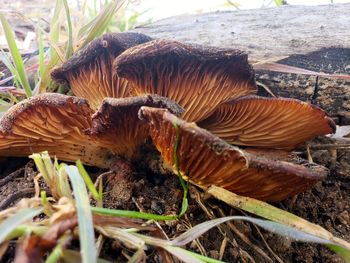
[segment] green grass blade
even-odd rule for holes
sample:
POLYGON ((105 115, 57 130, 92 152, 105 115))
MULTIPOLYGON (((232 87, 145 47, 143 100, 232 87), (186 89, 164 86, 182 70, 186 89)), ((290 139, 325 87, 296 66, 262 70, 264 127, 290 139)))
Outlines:
POLYGON ((350 250, 337 245, 328 244, 327 246, 326 244, 327 247, 342 257, 345 261, 345 262, 350 263, 350 250))
POLYGON ((0 105, 7 105, 12 106, 12 104, 0 98, 0 105))
MULTIPOLYGON (((78 251, 67 249, 62 249, 62 258, 65 263, 78 263, 82 262, 80 253, 76 252, 78 251)), ((113 263, 110 261, 108 261, 104 259, 98 258, 97 261, 97 263, 113 263)))
POLYGON ((83 47, 94 39, 102 34, 106 29, 116 11, 124 4, 125 0, 114 0, 104 7, 103 9, 98 15, 87 32, 88 32, 84 40, 84 41, 80 47, 81 48, 83 47))
POLYGON ((41 191, 40 197, 41 195, 41 200, 43 208, 43 212, 48 216, 51 216, 52 214, 52 212, 50 210, 49 203, 47 198, 46 191, 41 191))
MULTIPOLYGON (((50 23, 50 42, 56 44, 58 43, 59 39, 60 27, 60 23, 59 19, 61 11, 63 7, 63 1, 59 0, 56 0, 56 3, 53 16, 50 23)), ((53 57, 56 52, 52 47, 50 51, 51 53, 51 58, 53 57)))
POLYGON ((39 41, 38 46, 39 44, 39 77, 41 78, 42 74, 43 75, 45 67, 45 53, 43 44, 42 35, 41 29, 38 29, 38 33, 39 41))
POLYGON ((56 246, 52 251, 47 258, 46 257, 45 263, 54 263, 61 262, 61 259, 63 255, 63 249, 65 246, 65 245, 70 238, 71 238, 70 235, 63 235, 58 241, 56 246))
POLYGON ((219 225, 228 221, 235 220, 241 220, 250 222, 255 224, 271 232, 285 236, 286 236, 295 240, 307 242, 311 242, 325 244, 332 243, 326 240, 285 225, 278 223, 272 221, 259 219, 245 216, 228 216, 203 222, 193 227, 184 233, 169 242, 172 246, 183 246, 198 238, 206 232, 215 227, 219 225))
POLYGON ((237 195, 227 190, 220 187, 215 186, 211 186, 207 192, 212 195, 216 198, 223 201, 232 206, 243 210, 264 218, 283 224, 289 225, 293 225, 301 229, 306 228, 312 233, 316 232, 320 235, 326 238, 332 236, 328 231, 317 225, 311 223, 306 220, 299 217, 293 214, 273 206, 265 202, 251 198, 237 195))
POLYGON ((274 0, 276 6, 278 7, 282 5, 283 5, 283 0, 274 0))
POLYGON ((263 228, 268 231, 287 237, 293 240, 311 243, 316 243, 325 245, 338 252, 348 263, 350 260, 350 250, 346 248, 341 245, 334 242, 334 241, 323 238, 317 236, 300 230, 293 227, 282 224, 276 222, 249 217, 245 216, 229 216, 204 222, 200 224, 195 226, 189 230, 179 236, 169 243, 173 246, 182 246, 188 243, 197 238, 214 227, 231 220, 240 220, 247 221, 251 223, 255 224, 263 228))
POLYGON ((79 159, 77 162, 76 160, 76 165, 88 189, 91 193, 93 197, 96 201, 98 201, 100 200, 100 196, 95 187, 95 186, 86 170, 85 169, 81 161, 79 159))
POLYGON ((22 209, 17 213, 9 217, 0 224, 0 245, 12 231, 16 230, 17 227, 24 222, 31 219, 39 214, 43 211, 40 209, 24 208, 26 209, 22 209))
POLYGON ((80 247, 82 259, 83 263, 97 263, 97 250, 95 244, 95 240, 93 224, 92 216, 87 190, 84 181, 81 176, 77 167, 71 165, 69 166, 65 166, 65 170, 69 177, 71 182, 76 203, 77 213, 78 217, 79 231, 80 247))
POLYGON ((12 63, 10 59, 5 52, 1 49, 0 58, 0 59, 10 71, 13 76, 18 76, 18 73, 15 67, 12 63))
POLYGON ((194 255, 193 254, 189 254, 187 250, 176 247, 168 246, 163 246, 163 249, 175 256, 183 262, 186 263, 201 263, 206 262, 198 258, 194 255))
POLYGON ((61 259, 63 254, 62 249, 62 245, 60 244, 58 245, 54 248, 54 249, 49 255, 45 261, 45 263, 55 263, 60 262, 60 258, 61 259))
POLYGON ((59 42, 60 30, 60 15, 63 8, 63 1, 61 0, 56 0, 55 8, 54 9, 54 13, 50 23, 50 59, 47 65, 46 66, 44 71, 41 76, 40 82, 38 87, 38 93, 41 93, 46 92, 51 83, 51 78, 50 73, 53 67, 56 66, 60 59, 59 55, 54 47, 56 47, 58 42, 59 42))
POLYGON ((201 262, 214 263, 223 263, 223 261, 221 261, 211 258, 201 255, 179 247, 168 246, 164 246, 163 248, 175 256, 180 259, 184 262, 189 263, 201 262))
POLYGON ((293 227, 270 221, 252 218, 246 217, 244 220, 255 224, 269 231, 289 238, 298 241, 322 244, 326 246, 335 252, 342 256, 345 262, 350 262, 350 247, 344 247, 344 244, 340 244, 331 239, 322 238, 317 236, 297 229, 293 227))
MULTIPOLYGON (((20 83, 20 81, 18 77, 19 75, 17 70, 11 61, 11 60, 5 52, 1 49, 0 50, 0 62, 1 60, 10 71, 13 77, 14 86, 18 88, 22 88, 21 87, 19 83, 20 83)), ((13 97, 10 93, 9 95, 12 97, 13 97)), ((15 101, 15 103, 17 99, 16 99, 12 101, 15 101)))
POLYGON ((177 174, 180 181, 180 183, 183 189, 183 197, 181 209, 179 215, 180 218, 187 210, 188 206, 188 201, 187 197, 188 191, 188 186, 182 177, 179 167, 179 164, 177 156, 177 151, 180 144, 181 139, 180 138, 179 129, 176 123, 173 123, 173 125, 176 131, 176 135, 174 149, 174 154, 173 152, 174 157, 174 161, 177 174))
POLYGON ((7 241, 18 238, 29 233, 34 234, 40 236, 44 235, 48 230, 49 228, 46 226, 38 226, 26 224, 21 224, 16 227, 6 238, 7 241))
POLYGON ((10 26, 5 17, 1 12, 0 14, 0 19, 5 35, 12 57, 14 64, 15 64, 18 75, 18 77, 24 90, 25 90, 26 95, 28 98, 32 96, 32 91, 29 84, 25 70, 23 60, 19 51, 16 44, 13 32, 12 31, 10 26))
POLYGON ((82 38, 86 33, 87 35, 88 30, 90 29, 97 19, 97 17, 94 18, 88 22, 83 26, 79 29, 78 34, 78 39, 82 38))
POLYGON ((102 177, 99 182, 99 196, 98 205, 99 207, 103 207, 103 182, 102 177))
POLYGON ((350 262, 350 243, 334 236, 325 229, 319 226, 288 212, 284 211, 269 204, 252 198, 240 196, 220 187, 215 186, 211 186, 207 192, 216 198, 223 201, 232 206, 273 221, 294 229, 317 237, 327 241, 329 243, 323 243, 328 247, 340 255, 344 257, 347 262, 350 262))
MULTIPOLYGON (((59 56, 55 50, 54 52, 52 52, 51 57, 49 62, 45 68, 43 75, 41 77, 39 88, 39 93, 45 92, 50 84, 52 80, 51 79, 50 73, 53 67, 56 66, 59 60, 59 56)), ((52 47, 49 49, 52 51, 52 47)))
POLYGON ((46 169, 45 163, 43 159, 42 154, 35 153, 31 155, 30 154, 29 158, 33 159, 36 166, 38 170, 43 177, 45 181, 48 185, 51 185, 51 179, 49 174, 46 169))
POLYGON ((176 215, 160 215, 135 211, 121 210, 112 209, 96 207, 91 207, 91 211, 94 213, 107 215, 112 216, 123 217, 134 218, 150 220, 174 220, 178 218, 176 215))
POLYGON ((214 263, 222 263, 222 261, 220 261, 207 257, 201 255, 176 246, 173 246, 169 240, 157 238, 150 236, 143 235, 143 234, 134 233, 132 234, 136 236, 145 242, 146 244, 154 246, 163 248, 164 249, 176 257, 182 261, 180 262, 192 263, 197 262, 201 263, 205 262, 214 263))
POLYGON ((63 0, 65 10, 67 19, 68 27, 68 41, 66 51, 66 57, 65 55, 66 60, 70 57, 72 56, 73 52, 73 37, 72 26, 70 13, 69 8, 67 1, 68 0, 63 0))

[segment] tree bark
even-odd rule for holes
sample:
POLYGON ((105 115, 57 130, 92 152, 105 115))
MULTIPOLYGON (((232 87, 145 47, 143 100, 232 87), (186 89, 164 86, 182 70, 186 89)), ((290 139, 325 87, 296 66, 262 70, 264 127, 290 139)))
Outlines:
MULTIPOLYGON (((350 74, 350 4, 335 4, 329 5, 307 7, 301 6, 285 6, 277 8, 271 8, 251 10, 239 10, 231 12, 219 12, 196 15, 186 15, 164 19, 135 29, 135 31, 143 33, 155 38, 173 39, 180 41, 227 48, 237 48, 247 52, 251 63, 266 61, 273 61, 310 70, 328 73, 337 73, 350 74)), ((327 78, 311 76, 263 71, 256 71, 257 80, 268 87, 276 96, 291 97, 296 98, 316 104, 327 111, 339 125, 350 124, 350 80, 327 78)), ((268 95, 261 88, 260 94, 268 95)))

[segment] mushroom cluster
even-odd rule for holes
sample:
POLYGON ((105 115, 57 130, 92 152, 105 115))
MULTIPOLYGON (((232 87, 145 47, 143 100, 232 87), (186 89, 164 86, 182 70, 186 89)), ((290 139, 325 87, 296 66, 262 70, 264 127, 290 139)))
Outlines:
POLYGON ((76 97, 57 94, 43 94, 21 102, 11 108, 0 120, 0 156, 25 156, 34 152, 45 150, 63 160, 70 161, 81 159, 85 164, 106 168, 110 167, 119 155, 130 159, 140 146, 150 137, 166 163, 174 167, 174 149, 176 141, 180 140, 176 154, 180 171, 185 179, 203 187, 215 184, 238 194, 264 200, 277 201, 301 192, 327 176, 327 168, 309 163, 295 155, 290 151, 316 136, 335 132, 335 124, 320 108, 295 99, 256 97, 256 85, 253 71, 244 52, 233 49, 222 49, 188 44, 167 40, 154 40, 142 34, 134 33, 106 34, 91 43, 51 73, 55 82, 68 84, 76 97))

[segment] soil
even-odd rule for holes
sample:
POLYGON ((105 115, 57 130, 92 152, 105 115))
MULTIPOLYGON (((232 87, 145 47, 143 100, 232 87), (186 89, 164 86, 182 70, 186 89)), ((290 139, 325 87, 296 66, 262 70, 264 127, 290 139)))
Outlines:
MULTIPOLYGON (((320 245, 295 242, 283 237, 272 234, 263 230, 258 230, 254 225, 237 221, 211 230, 187 247, 197 252, 203 251, 207 255, 214 258, 219 258, 221 249, 226 242, 222 260, 229 262, 277 262, 276 256, 284 262, 342 262, 341 258, 326 248, 320 245), (270 251, 274 251, 275 257, 270 251)), ((176 214, 180 209, 182 193, 178 178, 170 173, 164 174, 160 157, 153 148, 149 146, 143 149, 144 155, 142 159, 129 163, 122 160, 116 165, 115 170, 104 175, 104 207, 134 210, 159 214, 176 214)), ((336 159, 326 150, 313 151, 312 156, 315 162, 322 164, 330 168, 330 173, 327 179, 319 183, 309 191, 274 205, 320 225, 335 235, 346 240, 350 241, 350 195, 350 149, 338 150, 336 159)), ((14 198, 18 199, 33 195, 33 178, 36 174, 33 162, 25 158, 2 158, 0 162, 2 169, 0 173, 0 206, 9 205, 8 197, 20 191, 14 198), (11 180, 2 184, 10 176, 11 180)), ((204 221, 211 219, 199 204, 196 197, 201 191, 191 186, 188 211, 182 220, 160 223, 163 229, 169 238, 177 236, 190 227, 204 221)), ((243 213, 213 199, 204 201, 205 207, 217 217, 224 215, 237 215, 243 213)), ((123 246, 115 242, 106 242, 101 254, 102 258, 123 262, 126 260, 122 253, 123 246)), ((148 253, 148 262, 161 262, 158 254, 151 249, 148 253)), ((11 262, 15 249, 11 246, 4 257, 2 262, 11 262)), ((106 172, 95 168, 89 168, 89 172, 93 179, 106 172)), ((317 143, 329 143, 329 139, 320 139, 317 143)))

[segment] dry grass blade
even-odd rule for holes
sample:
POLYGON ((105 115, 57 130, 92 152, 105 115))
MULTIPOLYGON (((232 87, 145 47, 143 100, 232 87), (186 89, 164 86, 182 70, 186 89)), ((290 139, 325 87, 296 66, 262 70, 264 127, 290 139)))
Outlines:
POLYGON ((15 214, 9 217, 0 224, 0 243, 2 243, 10 233, 16 229, 19 225, 28 220, 40 214, 42 210, 40 209, 35 209, 27 208, 19 211, 15 214))
POLYGON ((77 220, 76 216, 70 218, 56 222, 47 230, 45 234, 41 236, 35 235, 31 235, 26 237, 25 241, 20 244, 16 252, 15 263, 25 263, 40 262, 43 258, 46 253, 54 249, 52 253, 48 257, 46 260, 47 263, 57 262, 61 256, 60 248, 67 244, 66 243, 70 241, 71 237, 67 232, 73 230, 77 224, 77 220))
MULTIPOLYGON (((0 85, 3 85, 8 82, 12 80, 13 78, 14 80, 14 76, 13 75, 2 79, 1 81, 0 79, 0 85)), ((6 58, 6 57, 4 52, 2 51, 0 58, 3 63, 8 67, 9 66, 5 63, 10 61, 6 60, 8 61, 2 61, 7 59, 6 58)), ((0 75, 2 78, 1 74, 0 75)))
MULTIPOLYGON (((173 255, 175 256, 183 262, 188 263, 199 263, 206 262, 202 260, 188 251, 178 247, 166 246, 162 247, 168 252, 173 255)), ((217 262, 222 262, 220 261, 216 261, 217 262)), ((214 261, 212 261, 212 262, 216 262, 214 261)))
POLYGON ((134 254, 128 261, 128 263, 137 263, 146 262, 146 259, 147 257, 144 251, 144 248, 139 248, 134 254))
POLYGON ((99 232, 105 236, 121 241, 124 245, 131 249, 135 249, 136 250, 141 248, 145 246, 145 241, 137 235, 130 233, 124 229, 119 228, 110 226, 100 227, 101 226, 96 226, 96 228, 99 232))
POLYGON ((277 208, 264 202, 252 198, 239 196, 220 187, 215 186, 211 186, 207 192, 216 198, 223 201, 232 206, 246 211, 262 217, 271 220, 281 225, 271 226, 271 230, 276 229, 276 232, 282 234, 284 230, 285 235, 290 235, 294 238, 309 242, 317 242, 325 245, 343 257, 348 262, 350 262, 350 243, 334 236, 329 232, 320 226, 313 224, 295 215, 277 208))

